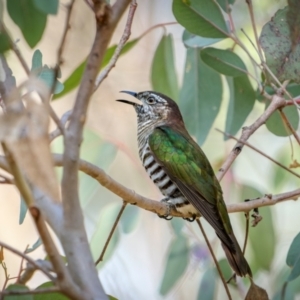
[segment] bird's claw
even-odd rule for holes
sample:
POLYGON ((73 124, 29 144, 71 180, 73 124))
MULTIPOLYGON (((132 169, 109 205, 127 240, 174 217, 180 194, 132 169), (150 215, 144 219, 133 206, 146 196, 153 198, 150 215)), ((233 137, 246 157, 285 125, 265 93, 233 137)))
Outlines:
POLYGON ((196 216, 191 217, 193 218, 182 218, 185 220, 189 222, 191 222, 195 221, 196 217, 196 216))
POLYGON ((162 218, 169 221, 169 220, 173 219, 173 216, 170 216, 170 213, 172 204, 168 202, 169 198, 170 197, 165 197, 167 198, 164 198, 160 201, 162 202, 166 205, 167 209, 167 213, 164 215, 159 215, 158 213, 158 217, 161 218, 162 218))

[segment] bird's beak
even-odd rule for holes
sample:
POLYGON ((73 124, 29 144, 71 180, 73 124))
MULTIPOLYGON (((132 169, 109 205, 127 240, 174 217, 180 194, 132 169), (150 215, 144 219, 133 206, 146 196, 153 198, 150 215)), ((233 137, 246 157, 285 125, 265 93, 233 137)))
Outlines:
MULTIPOLYGON (((131 105, 135 106, 140 104, 126 100, 120 99, 117 100, 115 101, 117 101, 131 105)), ((125 93, 131 95, 136 98, 137 98, 137 93, 130 91, 120 91, 121 93, 125 93)))

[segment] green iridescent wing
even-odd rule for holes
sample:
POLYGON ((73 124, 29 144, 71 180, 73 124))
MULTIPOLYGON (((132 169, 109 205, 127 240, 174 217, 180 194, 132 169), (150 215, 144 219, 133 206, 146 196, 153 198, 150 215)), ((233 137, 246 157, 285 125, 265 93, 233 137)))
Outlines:
POLYGON ((193 140, 186 131, 180 132, 167 126, 162 126, 155 129, 149 138, 149 145, 152 152, 156 159, 161 162, 166 172, 172 180, 178 187, 183 194, 189 201, 213 227, 221 240, 230 248, 234 249, 232 242, 228 235, 232 233, 230 221, 225 204, 223 200, 222 191, 218 181, 208 160, 199 146, 193 140))

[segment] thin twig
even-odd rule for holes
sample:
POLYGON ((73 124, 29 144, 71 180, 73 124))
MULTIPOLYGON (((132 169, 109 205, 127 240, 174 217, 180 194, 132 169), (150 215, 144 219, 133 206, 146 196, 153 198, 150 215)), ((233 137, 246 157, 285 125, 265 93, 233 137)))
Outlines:
MULTIPOLYGON (((61 116, 60 122, 63 127, 64 128, 70 117, 72 112, 72 110, 68 110, 70 111, 65 112, 62 117, 61 116)), ((62 133, 59 127, 56 128, 56 129, 49 134, 49 139, 51 143, 55 138, 56 138, 62 134, 62 133)))
POLYGON ((285 102, 285 99, 276 94, 272 96, 273 99, 262 115, 251 125, 248 127, 244 127, 243 130, 242 134, 240 138, 227 158, 220 169, 217 175, 218 180, 220 181, 231 166, 234 161, 240 153, 241 152, 244 145, 244 144, 255 131, 262 125, 266 122, 269 117, 273 114, 276 109, 282 106, 284 106, 285 102))
POLYGON ((137 7, 137 5, 136 0, 132 0, 130 6, 127 20, 123 34, 120 41, 117 46, 113 55, 105 69, 101 72, 97 78, 96 77, 94 90, 95 92, 106 77, 107 77, 109 73, 116 64, 117 59, 118 59, 125 44, 128 40, 131 34, 131 28, 135 11, 137 7))
POLYGON ((196 221, 201 231, 207 245, 211 254, 215 264, 218 272, 221 279, 227 295, 229 300, 233 300, 232 299, 228 286, 220 268, 219 264, 216 258, 212 248, 204 230, 204 229, 199 218, 197 218, 196 221))
POLYGON ((292 126, 290 122, 283 111, 281 110, 283 109, 278 109, 279 112, 284 123, 288 128, 295 138, 299 145, 300 145, 300 138, 295 130, 292 126))
POLYGON ((245 237, 243 246, 243 250, 242 251, 243 255, 245 255, 246 248, 248 240, 249 230, 249 222, 250 224, 249 212, 246 212, 245 214, 246 224, 245 233, 245 237))
POLYGON ((250 16, 251 20, 252 28, 254 33, 256 45, 257 45, 258 53, 258 54, 262 63, 264 60, 263 52, 260 45, 257 32, 257 27, 255 21, 254 13, 253 9, 252 0, 246 0, 246 4, 247 3, 250 16))
POLYGON ((35 266, 36 268, 37 269, 44 273, 50 280, 54 282, 57 279, 52 275, 40 265, 34 260, 33 259, 22 252, 1 241, 0 242, 0 246, 7 249, 13 253, 23 258, 31 264, 35 266))
POLYGON ((9 40, 10 45, 12 49, 16 55, 20 62, 26 74, 28 75, 30 74, 30 70, 26 62, 26 61, 22 55, 22 54, 17 46, 16 42, 12 39, 4 23, 2 21, 1 23, 1 31, 5 33, 7 36, 9 40))
MULTIPOLYGON (((21 278, 21 274, 23 270, 23 266, 24 258, 23 256, 21 259, 20 265, 19 272, 17 276, 18 279, 17 280, 18 283, 20 276, 21 278)), ((27 245, 24 252, 25 254, 27 249, 28 249, 29 245, 27 245)))
POLYGON ((247 142, 244 142, 238 139, 232 135, 222 131, 218 129, 215 130, 221 133, 230 138, 242 143, 251 149, 265 157, 283 169, 295 176, 299 178, 300 178, 300 174, 297 173, 290 169, 274 159, 257 148, 253 146, 247 142))
POLYGON ((115 221, 107 239, 101 254, 97 260, 96 259, 95 265, 96 265, 102 261, 103 261, 104 256, 108 246, 110 242, 114 232, 124 211, 127 204, 124 200, 121 208, 115 221))

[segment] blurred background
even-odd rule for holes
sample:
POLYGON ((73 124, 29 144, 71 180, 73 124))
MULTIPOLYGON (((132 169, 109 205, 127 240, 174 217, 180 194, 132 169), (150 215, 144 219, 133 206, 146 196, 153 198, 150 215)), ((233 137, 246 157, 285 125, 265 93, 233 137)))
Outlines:
MULTIPOLYGON (((120 299, 206 299, 204 294, 199 291, 201 285, 205 291, 210 288, 209 283, 205 289, 205 278, 216 277, 213 263, 202 236, 196 224, 176 220, 168 222, 151 213, 132 206, 127 206, 104 260, 99 269, 99 276, 106 292, 120 299), (176 229, 184 234, 187 247, 177 267, 171 267, 167 280, 164 276, 172 242, 176 235, 176 229)), ((174 42, 176 69, 180 83, 182 82, 185 62, 185 50, 182 40, 183 27, 177 24, 157 28, 150 31, 128 52, 120 57, 115 67, 92 98, 81 151, 82 158, 102 168, 113 178, 141 195, 159 200, 163 197, 148 177, 139 160, 136 137, 136 116, 133 108, 114 101, 122 98, 130 99, 128 95, 118 94, 120 90, 142 91, 152 89, 150 77, 152 60, 159 41, 164 33, 172 33, 174 42)), ((250 229, 251 244, 247 247, 246 256, 255 272, 255 281, 266 290, 271 298, 275 299, 289 271, 285 261, 290 244, 300 229, 300 202, 288 201, 269 208, 261 208, 260 212, 264 219, 257 227, 250 229)), ((235 203, 267 194, 283 193, 299 187, 299 181, 250 149, 245 148, 221 183, 226 203, 235 203)), ((95 259, 99 256, 110 229, 123 201, 85 175, 80 174, 80 188, 81 202, 85 217, 86 227, 95 259)), ((21 250, 31 246, 39 239, 29 215, 25 217, 23 223, 19 225, 20 207, 20 196, 15 188, 7 185, 0 185, 0 239, 21 250)), ((71 25, 63 55, 64 61, 62 68, 62 83, 85 58, 89 52, 94 36, 94 23, 91 11, 84 1, 76 1, 72 15, 71 25)), ((131 39, 139 37, 154 25, 175 22, 171 0, 140 0, 138 4, 132 27, 131 39)), ((228 98, 228 92, 225 87, 221 109, 211 130, 202 147, 216 171, 232 149, 234 141, 224 141, 224 137, 215 128, 224 130, 228 98)), ((42 50, 44 63, 52 66, 56 64, 56 57, 66 14, 65 1, 61 1, 58 15, 49 17, 43 38, 36 48, 42 50)), ((272 157, 287 165, 291 162, 291 148, 289 138, 281 138, 271 134, 263 126, 248 141, 272 157)), ((278 9, 286 6, 286 1, 253 1, 259 31, 278 9)), ((243 28, 252 39, 253 35, 245 1, 236 1, 232 13, 237 28, 243 28)), ((20 31, 4 12, 5 21, 25 58, 30 66, 33 52, 24 41, 20 31)), ((76 94, 75 90, 53 102, 53 107, 59 116, 72 107, 76 94)), ((233 227, 239 242, 243 243, 245 232, 245 219, 243 213, 230 214, 233 227)), ((26 76, 14 54, 9 51, 7 58, 18 84, 26 80, 26 76)), ((17 275, 20 265, 20 258, 5 250, 5 262, 12 277, 17 275)), ((219 260, 224 263, 224 254, 212 229, 203 221, 205 228, 219 260)), ((238 288, 230 287, 235 299, 241 299, 248 287, 248 282, 238 278, 238 288)), ((249 125, 264 111, 264 104, 256 102, 254 109, 244 124, 249 125)), ((111 45, 117 44, 121 37, 127 17, 126 12, 111 41, 111 45)), ((224 288, 217 278, 214 299, 225 299, 224 288)), ((38 272, 29 283, 34 288, 46 279, 38 272)), ((53 152, 62 152, 62 141, 58 137, 52 144, 53 152)), ((43 246, 29 254, 36 259, 45 257, 43 246)), ((293 281, 293 294, 300 293, 300 279, 293 281)), ((5 278, 0 269, 0 287, 5 278)), ((58 167, 57 172, 59 178, 62 172, 58 167)), ((285 299, 300 299, 300 295, 292 298, 285 299)))

